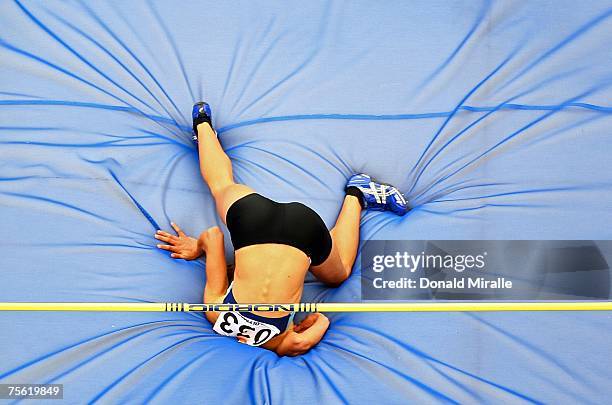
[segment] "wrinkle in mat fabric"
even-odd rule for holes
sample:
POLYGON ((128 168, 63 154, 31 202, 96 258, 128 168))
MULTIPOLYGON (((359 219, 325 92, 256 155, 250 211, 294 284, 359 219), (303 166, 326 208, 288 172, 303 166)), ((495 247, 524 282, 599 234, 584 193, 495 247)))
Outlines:
MULTIPOLYGON (((232 159, 236 179, 276 200, 307 202, 331 227, 341 204, 345 180, 355 172, 366 172, 398 186, 415 207, 404 217, 368 212, 362 218, 362 239, 611 239, 612 173, 610 139, 612 124, 612 4, 608 1, 489 1, 293 2, 49 1, 5 0, 0 2, 0 220, 3 232, 0 248, 0 301, 201 302, 205 275, 203 262, 174 261, 155 248, 154 231, 174 220, 192 235, 219 223, 208 189, 199 176, 196 150, 190 139, 190 106, 200 99, 210 102, 222 145, 232 159)), ((63 383, 66 403, 190 403, 221 401, 225 403, 336 402, 366 403, 497 402, 606 403, 610 396, 612 319, 610 313, 330 313, 331 325, 322 342, 304 356, 287 358, 216 335, 201 315, 185 313, 6 313, 0 314, 0 383, 63 383)), ((303 301, 343 302, 360 300, 359 258, 350 279, 335 290, 308 278, 303 301)))

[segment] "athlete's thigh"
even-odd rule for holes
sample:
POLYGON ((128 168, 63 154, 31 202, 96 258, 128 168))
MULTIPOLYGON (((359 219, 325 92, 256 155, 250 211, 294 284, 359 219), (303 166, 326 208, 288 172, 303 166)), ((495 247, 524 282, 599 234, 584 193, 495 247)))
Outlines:
POLYGON ((325 261, 319 265, 310 267, 310 270, 315 277, 321 282, 332 285, 338 285, 347 279, 347 273, 345 269, 336 245, 332 243, 332 249, 329 255, 325 261))
POLYGON ((250 194, 254 193, 256 191, 247 186, 242 184, 233 184, 227 187, 226 187, 219 193, 215 197, 216 206, 218 214, 224 223, 226 223, 226 215, 228 210, 234 202, 250 194))

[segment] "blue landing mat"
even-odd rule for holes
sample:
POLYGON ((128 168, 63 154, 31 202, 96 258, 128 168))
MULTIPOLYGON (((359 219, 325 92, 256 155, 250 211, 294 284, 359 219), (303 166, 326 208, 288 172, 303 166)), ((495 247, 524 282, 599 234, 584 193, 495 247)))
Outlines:
MULTIPOLYGON (((612 4, 608 1, 565 1, 257 2, 253 1, 218 3, 154 1, 4 1, 0 2, 0 221, 2 225, 0 301, 200 301, 204 283, 204 263, 176 262, 155 248, 155 225, 167 228, 171 219, 193 234, 218 223, 208 189, 199 178, 196 152, 190 141, 190 107, 201 98, 212 104, 221 141, 233 161, 236 179, 279 201, 301 201, 315 208, 330 226, 338 212, 345 181, 352 172, 364 171, 397 185, 417 207, 402 219, 385 213, 367 213, 362 220, 362 239, 611 239, 612 166, 610 156, 612 117, 612 4)), ((369 403, 494 402, 605 403, 610 399, 612 315, 608 313, 404 314, 335 314, 323 342, 303 357, 286 358, 215 335, 206 321, 196 314, 128 314, 0 313, 0 382, 64 383, 66 403, 245 403, 369 403)), ((360 299, 359 264, 350 279, 336 290, 309 280, 303 300, 352 301, 360 299)))

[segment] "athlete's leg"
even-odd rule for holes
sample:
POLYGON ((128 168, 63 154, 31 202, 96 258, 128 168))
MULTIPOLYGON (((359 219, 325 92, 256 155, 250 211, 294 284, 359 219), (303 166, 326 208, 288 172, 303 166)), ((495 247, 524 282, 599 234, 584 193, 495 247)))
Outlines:
POLYGON ((350 195, 346 195, 339 215, 335 225, 330 232, 332 239, 332 249, 330 254, 326 260, 320 265, 311 267, 311 270, 318 279, 328 284, 334 285, 338 285, 350 276, 357 254, 359 243, 360 220, 362 207, 357 197, 350 195))
POLYGON ((232 204, 237 200, 249 194, 254 193, 254 190, 244 185, 234 183, 231 161, 223 149, 218 140, 217 136, 208 123, 203 123, 197 126, 198 136, 198 149, 201 175, 209 187, 215 200, 217 211, 224 223, 227 211, 232 204))
POLYGON ((377 183, 369 175, 361 173, 351 176, 345 190, 347 194, 341 211, 335 226, 330 232, 333 241, 332 250, 327 260, 320 265, 311 267, 312 272, 322 281, 331 284, 338 284, 345 280, 351 273, 358 249, 359 239, 360 213, 363 208, 381 211, 391 211, 400 216, 406 214, 410 209, 404 197, 396 187, 383 183, 377 183))
POLYGON ((348 271, 347 278, 351 271, 357 255, 360 237, 360 232, 361 206, 356 196, 346 195, 343 205, 335 225, 330 232, 334 244, 337 248, 338 252, 343 264, 348 271))

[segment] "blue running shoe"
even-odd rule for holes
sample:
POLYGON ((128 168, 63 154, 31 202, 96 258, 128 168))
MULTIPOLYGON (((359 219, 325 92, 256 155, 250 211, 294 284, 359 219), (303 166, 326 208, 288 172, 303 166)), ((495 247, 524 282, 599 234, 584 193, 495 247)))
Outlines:
POLYGON ((199 102, 194 105, 192 110, 193 126, 193 131, 192 140, 197 144, 198 141, 197 136, 197 126, 202 123, 206 122, 214 129, 212 125, 212 114, 211 109, 208 103, 204 102, 199 102))
POLYGON ((355 188, 360 191, 362 206, 364 208, 379 211, 390 211, 400 216, 406 214, 410 209, 404 197, 397 188, 391 185, 377 182, 368 175, 362 173, 353 175, 348 181, 345 189, 349 194, 356 195, 350 192, 349 188, 355 188))

